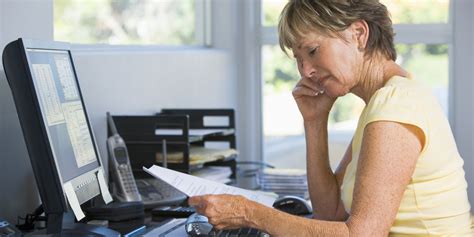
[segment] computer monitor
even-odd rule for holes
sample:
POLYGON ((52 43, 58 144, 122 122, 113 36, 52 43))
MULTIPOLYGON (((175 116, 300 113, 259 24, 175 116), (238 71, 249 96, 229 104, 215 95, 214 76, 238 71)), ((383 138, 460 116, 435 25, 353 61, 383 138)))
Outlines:
POLYGON ((68 205, 81 204, 101 194, 109 198, 108 190, 104 178, 104 172, 80 88, 70 49, 70 45, 66 43, 19 39, 8 44, 5 48, 3 54, 3 63, 8 82, 10 86, 18 114, 44 210, 47 217, 47 233, 59 233, 62 228, 63 214, 69 210, 68 205), (76 201, 71 200, 69 190, 74 190, 76 201))

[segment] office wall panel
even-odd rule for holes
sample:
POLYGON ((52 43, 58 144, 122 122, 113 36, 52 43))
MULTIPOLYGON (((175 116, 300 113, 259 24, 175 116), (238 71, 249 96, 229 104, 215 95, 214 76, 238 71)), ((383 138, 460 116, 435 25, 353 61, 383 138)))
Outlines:
MULTIPOLYGON (((0 14, 0 46, 4 46, 3 45, 2 41, 3 42, 2 38, 3 34, 2 30, 3 28, 3 18, 0 14)), ((3 5, 4 5, 2 1, 0 1, 0 13, 3 13, 3 5)), ((4 66, 0 65, 0 69, 4 68, 2 67, 4 66)))
MULTIPOLYGON (((3 64, 0 67, 0 179, 2 183, 0 187, 0 218, 4 218, 12 223, 17 223, 17 216, 22 216, 33 211, 40 203, 40 201, 32 171, 29 158, 24 141, 16 110, 11 94, 3 69, 3 64)), ((52 0, 0 0, 0 46, 1 52, 7 43, 20 37, 51 40, 53 36, 53 28, 52 19, 53 15, 52 0)))
POLYGON ((0 18, 0 24, 1 28, 0 33, 0 47, 3 48, 9 42, 21 37, 25 38, 29 38, 51 40, 53 39, 53 0, 2 0, 0 3, 1 7, 0 18))
POLYGON ((207 49, 194 49, 178 50, 140 51, 136 52, 130 51, 94 52, 86 51, 74 53, 74 58, 78 75, 86 104, 101 154, 104 161, 108 158, 105 144, 106 138, 106 111, 114 115, 151 115, 163 108, 236 108, 235 89, 231 80, 228 54, 223 51, 207 49))
POLYGON ((16 223, 16 217, 33 211, 40 203, 39 195, 37 191, 36 184, 32 171, 28 154, 27 152, 18 118, 9 87, 6 81, 4 72, 0 69, 0 179, 2 183, 0 187, 0 218, 5 218, 12 223, 16 223))

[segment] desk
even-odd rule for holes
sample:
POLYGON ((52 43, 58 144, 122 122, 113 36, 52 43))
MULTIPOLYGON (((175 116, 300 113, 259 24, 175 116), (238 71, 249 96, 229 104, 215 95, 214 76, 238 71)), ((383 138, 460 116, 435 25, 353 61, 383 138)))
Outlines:
POLYGON ((163 236, 176 237, 187 236, 187 234, 185 228, 186 219, 184 218, 181 218, 177 219, 171 219, 162 222, 158 225, 147 227, 147 231, 141 233, 145 237, 150 237, 163 236))
MULTIPOLYGON (((187 236, 187 233, 185 229, 186 219, 181 218, 179 219, 172 219, 166 222, 162 225, 150 230, 143 234, 144 237, 154 237, 158 236, 169 237, 178 237, 187 236)), ((218 236, 253 237, 265 237, 269 236, 269 235, 260 231, 256 229, 246 228, 238 228, 240 229, 230 230, 212 231, 208 236, 218 236)))

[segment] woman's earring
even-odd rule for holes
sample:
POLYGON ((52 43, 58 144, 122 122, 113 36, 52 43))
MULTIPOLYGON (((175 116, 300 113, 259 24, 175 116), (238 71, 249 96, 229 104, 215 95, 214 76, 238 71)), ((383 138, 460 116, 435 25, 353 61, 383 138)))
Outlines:
POLYGON ((363 52, 364 51, 364 47, 360 46, 359 45, 358 50, 359 52, 363 52))

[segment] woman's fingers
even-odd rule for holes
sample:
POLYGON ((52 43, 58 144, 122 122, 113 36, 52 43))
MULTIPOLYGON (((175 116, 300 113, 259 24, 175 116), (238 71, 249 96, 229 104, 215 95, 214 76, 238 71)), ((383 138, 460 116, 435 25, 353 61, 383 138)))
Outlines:
POLYGON ((293 92, 292 92, 294 97, 305 96, 317 96, 324 93, 324 91, 320 90, 315 90, 302 85, 298 85, 300 86, 296 86, 293 90, 293 92))
POLYGON ((247 199, 241 196, 229 195, 224 194, 222 195, 207 195, 190 197, 188 200, 188 205, 195 207, 196 212, 207 217, 210 224, 211 224, 217 229, 234 229, 246 225, 245 218, 246 214, 245 209, 247 199))
POLYGON ((301 84, 311 89, 315 90, 319 90, 319 88, 317 84, 318 83, 316 83, 310 79, 306 78, 301 78, 300 80, 301 84))
POLYGON ((296 85, 293 91, 293 95, 299 96, 297 95, 316 96, 324 93, 324 91, 317 83, 312 80, 308 78, 301 78, 296 85))
POLYGON ((219 230, 223 230, 236 229, 240 227, 240 226, 231 225, 219 224, 218 225, 214 225, 214 228, 219 230))
POLYGON ((205 213, 207 204, 206 194, 202 196, 194 196, 189 198, 188 200, 188 204, 196 209, 197 212, 201 214, 205 213))
POLYGON ((192 196, 194 197, 190 197, 188 200, 188 204, 191 206, 199 206, 202 202, 202 196, 192 196))

